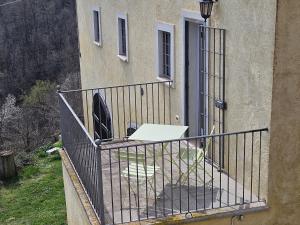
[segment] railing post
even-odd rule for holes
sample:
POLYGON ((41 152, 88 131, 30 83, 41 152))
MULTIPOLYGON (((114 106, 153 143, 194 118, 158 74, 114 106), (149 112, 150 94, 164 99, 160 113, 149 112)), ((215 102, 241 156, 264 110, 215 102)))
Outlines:
POLYGON ((63 143, 63 145, 65 148, 64 144, 64 140, 63 135, 64 137, 64 131, 65 127, 63 123, 64 119, 64 115, 63 114, 65 110, 63 108, 63 102, 60 95, 61 93, 61 89, 60 85, 57 85, 57 89, 56 93, 58 97, 58 102, 60 111, 59 112, 60 119, 59 121, 60 125, 61 139, 63 143))
POLYGON ((105 221, 104 204, 103 186, 102 169, 102 164, 101 145, 101 141, 102 140, 98 139, 94 142, 97 146, 96 150, 97 162, 97 173, 98 179, 97 177, 98 182, 97 191, 99 196, 98 200, 99 201, 95 203, 98 214, 101 224, 105 225, 105 221))

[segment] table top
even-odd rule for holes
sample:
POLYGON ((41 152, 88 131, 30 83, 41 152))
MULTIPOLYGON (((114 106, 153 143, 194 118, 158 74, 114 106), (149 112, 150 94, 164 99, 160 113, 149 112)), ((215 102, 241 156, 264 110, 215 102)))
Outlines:
POLYGON ((188 126, 179 126, 171 125, 151 124, 144 124, 134 132, 128 139, 130 140, 151 141, 162 141, 167 140, 178 139, 182 137, 187 129, 188 129, 188 126))

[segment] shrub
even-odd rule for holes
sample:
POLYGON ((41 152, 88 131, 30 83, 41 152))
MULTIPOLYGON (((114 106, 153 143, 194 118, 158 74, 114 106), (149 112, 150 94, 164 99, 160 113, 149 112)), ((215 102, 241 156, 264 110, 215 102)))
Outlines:
POLYGON ((58 141, 52 145, 54 146, 52 147, 62 148, 63 146, 61 139, 60 141, 58 141))

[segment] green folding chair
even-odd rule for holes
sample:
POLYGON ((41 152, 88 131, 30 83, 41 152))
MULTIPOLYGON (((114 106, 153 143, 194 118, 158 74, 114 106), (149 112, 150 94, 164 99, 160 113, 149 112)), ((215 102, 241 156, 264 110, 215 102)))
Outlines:
POLYGON ((128 164, 125 169, 121 172, 121 176, 126 179, 130 188, 134 194, 136 202, 136 192, 135 187, 137 187, 137 183, 139 186, 145 184, 145 182, 149 182, 150 189, 151 188, 154 192, 153 182, 156 171, 160 170, 160 167, 156 165, 156 166, 146 164, 145 154, 143 153, 135 153, 124 151, 118 151, 117 156, 120 160, 128 162, 128 164))
MULTIPOLYGON (((193 173, 201 180, 203 179, 198 175, 200 174, 196 174, 197 169, 203 169, 202 165, 201 164, 203 161, 205 164, 205 156, 207 153, 210 145, 212 141, 212 137, 208 137, 210 138, 206 138, 206 142, 204 148, 191 147, 187 148, 181 149, 180 154, 177 155, 178 160, 182 160, 180 161, 188 168, 186 172, 182 173, 181 174, 177 182, 177 184, 180 180, 181 184, 183 184, 187 181, 191 173, 193 173)), ((214 125, 210 134, 210 135, 214 134, 215 129, 214 125)), ((207 175, 211 178, 210 174, 206 172, 207 175)))
POLYGON ((124 169, 121 173, 122 177, 129 178, 130 178, 131 181, 139 181, 139 183, 143 183, 147 180, 152 180, 153 177, 155 172, 160 168, 156 166, 156 167, 148 165, 142 164, 130 163, 128 168, 124 169))

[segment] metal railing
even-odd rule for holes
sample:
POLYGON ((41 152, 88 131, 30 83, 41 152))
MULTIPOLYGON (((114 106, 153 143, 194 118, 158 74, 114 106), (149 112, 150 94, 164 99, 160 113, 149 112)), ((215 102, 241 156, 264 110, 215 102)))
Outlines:
POLYGON ((124 139, 127 135, 128 129, 132 128, 136 129, 144 123, 172 124, 172 120, 171 91, 172 81, 163 81, 161 82, 156 82, 140 83, 127 85, 111 86, 99 88, 80 90, 62 91, 60 92, 70 104, 80 118, 87 130, 93 133, 94 139, 111 140, 124 139), (77 102, 73 100, 77 98, 77 102), (78 105, 82 105, 81 109, 78 105))
POLYGON ((97 146, 82 123, 61 93, 59 93, 59 99, 61 118, 61 130, 64 148, 84 188, 89 199, 101 221, 104 221, 104 211, 103 192, 102 177, 101 156, 99 155, 100 151, 99 151, 97 146))
POLYGON ((266 176, 266 171, 262 171, 262 140, 268 129, 259 129, 238 132, 186 138, 174 140, 167 140, 162 142, 132 143, 128 142, 118 145, 101 145, 102 167, 104 172, 103 185, 105 190, 104 204, 107 211, 105 215, 108 224, 118 224, 160 218, 180 214, 184 214, 221 208, 261 202, 265 201, 261 194, 262 182, 266 176), (225 143, 224 152, 220 156, 218 144, 225 143), (219 166, 223 160, 225 164, 223 168, 219 166), (224 155, 224 160, 219 157, 224 155))
POLYGON ((184 138, 159 142, 130 142, 125 140, 121 142, 107 142, 94 139, 90 134, 94 132, 94 123, 90 121, 94 112, 90 107, 94 104, 90 103, 96 93, 101 95, 112 116, 112 140, 121 139, 126 136, 126 124, 133 121, 141 124, 146 122, 153 123, 165 123, 172 124, 171 115, 171 95, 164 82, 149 83, 94 89, 59 92, 61 115, 61 128, 64 147, 72 163, 92 205, 102 224, 119 224, 144 220, 162 218, 178 214, 185 214, 219 208, 229 207, 265 201, 264 189, 267 173, 261 159, 266 150, 267 128, 237 132, 184 138), (83 100, 83 107, 79 107, 78 100, 83 100), (72 95, 75 96, 76 101, 72 100, 72 95), (115 99, 119 104, 113 104, 115 99), (134 103, 140 102, 140 106, 134 103), (135 94, 131 91, 136 90, 135 94), (156 93, 160 90, 160 94, 156 93))

